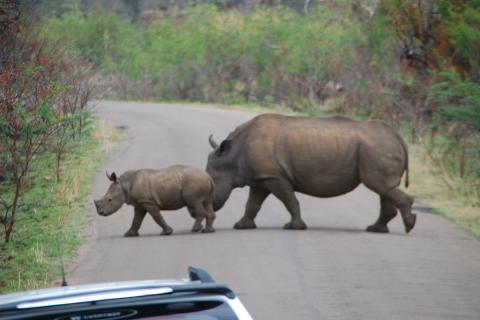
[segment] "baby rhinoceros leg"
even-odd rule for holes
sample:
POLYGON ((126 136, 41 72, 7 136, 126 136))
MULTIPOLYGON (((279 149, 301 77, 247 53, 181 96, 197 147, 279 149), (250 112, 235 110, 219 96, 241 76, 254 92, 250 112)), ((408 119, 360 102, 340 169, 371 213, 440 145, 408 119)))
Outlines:
POLYGON ((203 216, 199 215, 196 214, 193 208, 188 208, 188 210, 192 218, 195 219, 194 225, 193 226, 191 230, 191 232, 197 233, 203 229, 202 220, 203 220, 203 216))
POLYGON ((214 232, 215 230, 213 227, 213 223, 216 217, 214 212, 213 205, 212 201, 208 201, 203 203, 204 206, 206 211, 206 226, 204 230, 201 232, 214 232))
POLYGON ((195 221, 194 225, 191 232, 197 232, 201 230, 202 233, 210 233, 216 231, 213 227, 213 222, 215 218, 215 213, 214 215, 213 207, 210 201, 197 200, 187 207, 194 217, 195 221), (206 226, 202 229, 202 223, 203 219, 206 219, 206 226))
POLYGON ((152 217, 157 224, 163 229, 161 235, 168 235, 172 234, 173 230, 166 222, 163 218, 157 206, 153 205, 147 205, 146 208, 148 212, 152 217))
POLYGON ((134 210, 134 216, 131 227, 130 228, 124 235, 126 237, 134 237, 139 235, 139 230, 146 214, 146 210, 143 208, 139 207, 135 207, 134 210))

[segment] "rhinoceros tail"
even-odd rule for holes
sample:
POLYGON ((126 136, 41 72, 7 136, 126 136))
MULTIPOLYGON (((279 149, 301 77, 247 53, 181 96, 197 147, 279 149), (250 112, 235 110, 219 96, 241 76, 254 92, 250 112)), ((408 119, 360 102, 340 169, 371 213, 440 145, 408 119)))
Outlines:
POLYGON ((408 159, 408 152, 406 155, 406 167, 405 165, 406 174, 405 187, 408 188, 409 184, 409 176, 408 159))
POLYGON ((405 188, 408 188, 409 184, 409 163, 408 148, 405 142, 401 136, 399 134, 398 136, 399 138, 403 148, 405 155, 405 168, 404 168, 406 173, 405 178, 405 188))

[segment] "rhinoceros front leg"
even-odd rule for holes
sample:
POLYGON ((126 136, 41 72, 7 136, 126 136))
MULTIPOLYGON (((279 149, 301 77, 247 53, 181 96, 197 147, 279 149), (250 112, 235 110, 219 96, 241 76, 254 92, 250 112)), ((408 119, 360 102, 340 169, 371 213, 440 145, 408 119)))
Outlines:
POLYGON ((303 230, 307 228, 305 223, 301 217, 300 208, 298 200, 295 195, 293 188, 290 183, 284 180, 280 179, 271 179, 264 182, 265 186, 283 203, 289 212, 291 216, 291 221, 284 225, 284 229, 288 229, 303 230))
POLYGON ((244 215, 239 221, 235 223, 234 228, 237 229, 251 229, 256 228, 256 224, 255 224, 254 220, 258 213, 264 201, 271 192, 267 189, 256 186, 255 187, 251 186, 249 192, 249 197, 246 206, 244 215))
POLYGON ((146 214, 146 210, 140 207, 135 206, 134 211, 134 217, 132 221, 132 224, 130 228, 124 235, 126 237, 132 237, 137 236, 140 234, 138 232, 140 228, 144 218, 146 214))
POLYGON ((166 222, 161 214, 159 209, 154 205, 147 205, 146 208, 148 212, 152 217, 157 224, 163 229, 161 235, 168 235, 172 234, 173 230, 166 222))

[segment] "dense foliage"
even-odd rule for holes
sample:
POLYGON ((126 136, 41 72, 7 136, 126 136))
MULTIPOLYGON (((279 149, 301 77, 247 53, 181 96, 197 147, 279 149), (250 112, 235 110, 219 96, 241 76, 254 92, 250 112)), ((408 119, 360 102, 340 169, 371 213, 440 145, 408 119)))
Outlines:
POLYGON ((337 80, 344 71, 353 67, 355 46, 365 45, 368 39, 362 35, 360 25, 349 20, 337 21, 328 18, 333 13, 320 10, 306 17, 287 9, 261 9, 249 14, 242 14, 236 11, 221 12, 214 6, 195 7, 181 18, 174 15, 156 21, 144 29, 139 29, 111 14, 98 16, 92 13, 83 14, 76 12, 61 18, 51 19, 46 26, 47 33, 59 38, 68 38, 73 52, 81 52, 93 62, 100 64, 103 70, 119 74, 129 83, 121 85, 122 98, 155 98, 165 100, 184 100, 234 102, 248 102, 252 101, 286 103, 296 108, 298 104, 310 104, 321 98, 326 85, 337 80), (78 36, 68 37, 75 32, 78 36))

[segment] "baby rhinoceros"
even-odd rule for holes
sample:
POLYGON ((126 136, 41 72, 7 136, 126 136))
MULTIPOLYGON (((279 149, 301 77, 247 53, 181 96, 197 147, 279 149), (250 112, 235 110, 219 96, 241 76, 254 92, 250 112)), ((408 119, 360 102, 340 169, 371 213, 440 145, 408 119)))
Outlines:
POLYGON ((213 209, 214 184, 210 176, 202 170, 182 165, 175 165, 161 170, 143 169, 125 172, 118 179, 115 173, 107 176, 112 182, 106 194, 99 200, 94 201, 98 214, 102 216, 108 216, 119 210, 124 203, 134 206, 134 217, 130 228, 124 236, 139 236, 138 231, 147 212, 151 215, 154 220, 163 230, 162 235, 170 235, 174 230, 165 222, 159 210, 176 210, 186 206, 195 222, 191 232, 214 232, 213 223, 215 216, 213 209), (203 229, 202 222, 205 217, 207 226, 203 229))

